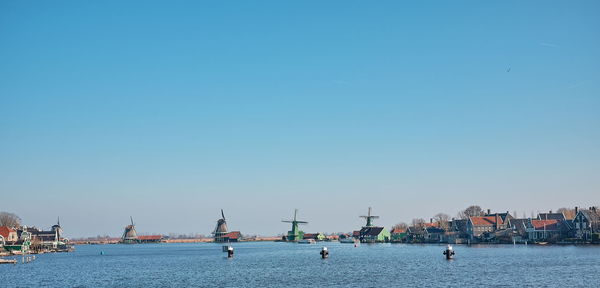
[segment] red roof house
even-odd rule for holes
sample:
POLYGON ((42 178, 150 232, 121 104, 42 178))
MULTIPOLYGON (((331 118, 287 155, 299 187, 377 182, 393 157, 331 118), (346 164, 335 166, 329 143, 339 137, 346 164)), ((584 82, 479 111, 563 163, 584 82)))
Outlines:
POLYGON ((5 242, 15 242, 18 240, 18 236, 16 231, 13 229, 9 227, 5 226, 0 226, 0 236, 2 236, 5 242))

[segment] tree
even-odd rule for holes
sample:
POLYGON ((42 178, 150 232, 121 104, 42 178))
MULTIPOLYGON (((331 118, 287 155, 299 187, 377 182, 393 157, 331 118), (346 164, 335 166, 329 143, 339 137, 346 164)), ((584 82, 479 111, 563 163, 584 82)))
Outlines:
POLYGON ((411 221, 412 226, 416 227, 420 227, 424 226, 425 220, 421 218, 416 218, 411 221))
POLYGON ((462 219, 468 219, 469 217, 480 216, 481 216, 485 214, 483 210, 480 206, 476 205, 471 205, 473 206, 470 206, 464 210, 458 213, 458 217, 462 219))
POLYGON ((448 214, 443 213, 439 213, 434 216, 435 223, 436 221, 439 225, 439 229, 440 228, 444 230, 448 230, 450 217, 448 214))
POLYGON ((566 219, 570 220, 575 218, 576 215, 575 210, 576 209, 564 208, 560 208, 556 211, 559 213, 563 213, 566 219))
POLYGON ((398 229, 406 229, 408 228, 408 224, 403 222, 401 222, 397 224, 392 227, 393 230, 398 229))
POLYGON ((7 212, 0 212, 0 226, 7 226, 12 228, 16 228, 20 227, 21 223, 21 218, 15 214, 7 212))

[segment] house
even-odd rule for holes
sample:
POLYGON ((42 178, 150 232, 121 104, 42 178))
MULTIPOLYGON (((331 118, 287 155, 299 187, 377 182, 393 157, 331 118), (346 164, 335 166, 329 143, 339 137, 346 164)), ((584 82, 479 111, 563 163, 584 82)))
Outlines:
POLYGON ((576 206, 576 215, 572 222, 575 233, 575 237, 584 240, 589 241, 593 240, 594 234, 600 235, 600 210, 596 207, 591 207, 588 209, 584 209, 578 210, 576 206))
POLYGON ((527 228, 530 226, 529 221, 532 219, 522 218, 511 218, 513 219, 509 219, 509 223, 507 225, 512 231, 512 236, 514 241, 516 242, 523 243, 528 240, 528 235, 527 228))
POLYGON ((305 233, 303 239, 312 239, 316 241, 323 241, 327 240, 327 238, 324 234, 319 232, 320 233, 305 233))
POLYGON ((138 236, 138 242, 141 243, 158 243, 163 242, 164 238, 162 235, 147 235, 143 236, 138 236))
MULTIPOLYGON (((31 233, 24 231, 21 229, 13 230, 15 229, 8 229, 16 232, 16 239, 13 233, 9 233, 11 238, 16 240, 10 242, 5 240, 7 239, 4 236, 4 232, 1 233, 3 237, 0 237, 5 239, 4 245, 3 246, 4 250, 11 251, 19 251, 23 253, 30 249, 31 241, 31 233)), ((8 231, 3 229, 1 230, 8 231)))
POLYGON ((0 243, 4 244, 5 243, 13 243, 17 241, 18 240, 18 236, 17 231, 9 227, 5 226, 0 226, 0 243))
POLYGON ((359 238, 360 242, 365 243, 385 242, 389 242, 390 238, 390 232, 383 227, 375 226, 364 226, 359 232, 359 238))
POLYGON ((429 243, 439 243, 444 242, 444 235, 446 231, 445 230, 438 227, 435 227, 431 226, 429 227, 425 227, 424 230, 425 234, 424 236, 424 240, 429 243))
POLYGON ((530 220, 526 229, 528 235, 528 239, 532 241, 556 241, 560 239, 569 229, 567 225, 566 226, 566 221, 562 221, 557 219, 545 220, 532 219, 530 220))
POLYGON ((467 233, 467 229, 468 219, 454 219, 449 222, 449 226, 448 230, 446 234, 446 239, 448 243, 455 243, 457 244, 462 243, 466 243, 469 237, 467 233))
POLYGON ((239 231, 231 231, 226 234, 222 235, 223 242, 238 242, 241 240, 242 236, 241 232, 239 231))
POLYGON ((567 220, 564 214, 562 213, 554 213, 551 211, 548 212, 550 213, 539 213, 537 219, 540 220, 554 220, 565 221, 567 220))
POLYGON ((407 229, 407 242, 414 243, 420 243, 425 242, 425 237, 426 233, 424 225, 417 225, 413 226, 409 226, 407 229))
POLYGON ((406 242, 407 238, 407 229, 399 228, 395 228, 390 231, 390 241, 396 243, 401 243, 406 242))
MULTIPOLYGON (((477 216, 469 217, 469 221, 467 223, 467 233, 470 239, 473 240, 479 239, 480 240, 490 240, 497 230, 507 229, 507 223, 503 219, 500 213, 496 213, 491 216, 477 216)), ((504 219, 509 219, 509 214, 501 213, 506 215, 504 215, 504 219)))
POLYGON ((508 211, 504 213, 489 213, 491 212, 489 208, 484 216, 487 217, 493 217, 497 216, 501 218, 504 223, 505 223, 509 220, 514 218, 508 211))

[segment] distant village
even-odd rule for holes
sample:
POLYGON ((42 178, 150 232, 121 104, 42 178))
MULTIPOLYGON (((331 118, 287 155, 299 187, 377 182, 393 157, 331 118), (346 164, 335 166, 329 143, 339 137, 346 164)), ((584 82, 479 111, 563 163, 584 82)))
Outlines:
POLYGON ((302 244, 311 244, 322 241, 337 241, 344 243, 421 243, 476 244, 480 243, 503 244, 600 244, 600 210, 595 206, 584 209, 577 207, 539 213, 533 217, 525 218, 518 218, 507 211, 501 212, 488 210, 484 211, 481 207, 473 205, 460 212, 456 218, 450 218, 447 214, 440 213, 426 221, 422 219, 414 219, 410 224, 400 223, 389 229, 375 224, 379 216, 373 215, 370 206, 367 214, 359 217, 365 219, 365 225, 350 233, 326 234, 322 232, 306 233, 299 226, 309 223, 298 219, 298 209, 294 211, 293 218, 281 221, 292 225, 285 235, 274 237, 244 237, 240 231, 230 231, 223 209, 210 238, 201 237, 190 239, 160 235, 138 235, 133 218, 130 216, 130 224, 126 225, 120 238, 106 238, 82 239, 71 241, 63 235, 60 218, 48 231, 20 224, 20 219, 12 213, 0 212, 0 256, 29 253, 33 254, 51 252, 72 252, 74 244, 91 244, 114 243, 132 244, 174 242, 213 242, 224 243, 244 241, 271 241, 294 242, 302 244))
POLYGON ((72 251, 73 247, 69 242, 69 240, 63 236, 63 231, 59 220, 48 230, 44 230, 33 227, 28 227, 24 225, 20 225, 20 219, 12 213, 0 212, 0 239, 0 256, 28 254, 38 254, 52 252, 67 252, 72 251))

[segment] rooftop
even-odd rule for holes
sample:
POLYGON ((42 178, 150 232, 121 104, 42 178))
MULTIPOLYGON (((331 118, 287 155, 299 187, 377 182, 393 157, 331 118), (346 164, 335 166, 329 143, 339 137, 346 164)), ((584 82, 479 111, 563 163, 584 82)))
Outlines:
POLYGON ((484 216, 470 217, 470 219, 474 226, 492 226, 496 224, 503 224, 503 222, 502 218, 498 215, 498 217, 494 216, 484 216), (496 223, 496 219, 500 220, 498 222, 500 223, 496 223))

